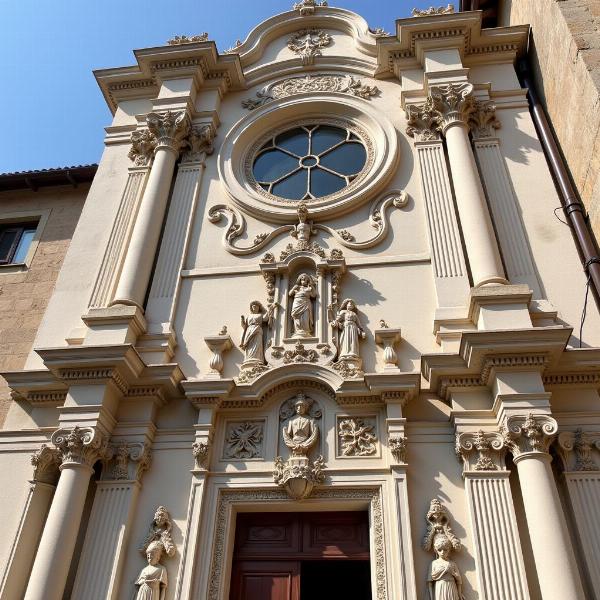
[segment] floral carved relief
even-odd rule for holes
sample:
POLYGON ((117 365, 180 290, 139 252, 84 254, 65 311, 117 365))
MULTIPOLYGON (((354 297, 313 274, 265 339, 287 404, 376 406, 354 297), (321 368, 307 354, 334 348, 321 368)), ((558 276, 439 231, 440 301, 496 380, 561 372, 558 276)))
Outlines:
POLYGON ((151 133, 149 129, 143 129, 132 132, 130 140, 131 142, 131 148, 128 154, 129 159, 137 166, 146 166, 151 162, 157 143, 155 136, 151 133))
POLYGON ((557 421, 548 415, 530 413, 526 416, 514 415, 510 416, 501 430, 505 443, 515 459, 517 459, 527 454, 536 453, 547 453, 550 445, 555 438, 558 428, 557 421))
POLYGON ((327 7, 328 5, 327 0, 303 0, 300 2, 293 4, 293 10, 298 10, 301 16, 306 16, 313 15, 317 7, 327 7))
POLYGON ((289 49, 300 57, 304 66, 313 65, 317 56, 321 56, 321 49, 330 45, 332 41, 331 36, 322 30, 313 28, 311 29, 303 29, 297 32, 289 39, 287 44, 289 49))
POLYGON ((375 425, 372 419, 368 419, 356 417, 345 417, 338 420, 338 436, 341 455, 348 457, 371 456, 377 453, 377 437, 375 431, 375 425))
POLYGON ((351 76, 329 75, 307 75, 300 77, 294 77, 270 84, 264 87, 256 93, 256 97, 242 101, 242 106, 249 110, 253 110, 271 101, 303 93, 314 92, 335 92, 347 94, 365 99, 370 99, 379 95, 381 91, 375 86, 369 86, 362 83, 362 81, 351 76))
POLYGON ((591 432, 578 429, 574 431, 564 431, 559 434, 557 440, 557 449, 559 454, 563 461, 565 471, 574 472, 600 471, 600 432, 591 432))
POLYGON ((395 436, 388 439, 388 444, 391 453, 394 459, 398 463, 406 463, 407 453, 407 438, 403 436, 395 436))
POLYGON ((150 449, 148 445, 141 442, 121 442, 121 443, 109 446, 103 458, 104 468, 103 475, 103 479, 118 480, 131 480, 139 481, 144 473, 150 466, 152 457, 150 449))
POLYGON ((76 426, 71 429, 60 429, 54 432, 52 436, 52 442, 59 452, 62 459, 62 464, 71 463, 86 465, 90 467, 100 458, 104 456, 107 450, 107 440, 104 435, 94 428, 88 427, 82 428, 76 426))
POLYGON ((465 471, 490 471, 504 469, 504 457, 506 450, 505 440, 500 432, 486 432, 480 430, 473 433, 468 432, 456 435, 456 452, 459 459, 463 461, 465 471))
POLYGON ((195 464, 195 469, 206 469, 208 464, 210 446, 206 441, 196 440, 192 445, 192 453, 194 458, 195 464))
POLYGON ((262 458, 263 454, 264 421, 246 421, 239 423, 232 423, 228 424, 225 442, 224 453, 224 458, 231 459, 242 460, 258 458, 262 458))

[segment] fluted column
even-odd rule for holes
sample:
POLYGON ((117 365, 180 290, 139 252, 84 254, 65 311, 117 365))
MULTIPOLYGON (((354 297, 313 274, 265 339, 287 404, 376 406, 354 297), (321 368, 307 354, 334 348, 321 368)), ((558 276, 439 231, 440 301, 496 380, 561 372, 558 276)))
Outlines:
POLYGON ((150 132, 156 139, 153 162, 132 233, 120 276, 113 304, 127 304, 142 307, 149 282, 167 205, 175 165, 183 139, 190 129, 188 114, 184 111, 173 113, 169 111, 165 113, 150 113, 147 117, 147 124, 150 132))
POLYGON ((514 600, 530 600, 509 480, 510 472, 506 470, 504 461, 506 449, 502 435, 497 432, 477 431, 457 434, 456 447, 457 454, 463 462, 463 473, 471 520, 476 556, 476 570, 479 583, 479 600, 509 599, 514 600))
MULTIPOLYGON (((439 131, 445 137, 449 162, 458 210, 460 223, 475 287, 496 283, 508 283, 505 278, 494 231, 469 138, 468 118, 473 109, 473 86, 466 82, 431 86, 425 106, 417 107, 415 115, 424 110, 433 116, 432 131, 439 131)), ((409 112, 409 128, 411 124, 409 112)))
POLYGON ((558 450, 564 464, 564 476, 581 546, 581 557, 586 565, 588 583, 592 590, 594 598, 600 598, 600 431, 593 432, 578 430, 574 432, 568 431, 560 433, 557 440, 558 450))
POLYGON ((34 475, 31 481, 28 494, 19 519, 20 525, 13 542, 10 555, 4 570, 0 584, 0 600, 8 600, 22 598, 25 592, 32 565, 55 490, 58 477, 58 467, 60 463, 60 455, 57 450, 44 444, 30 459, 34 468, 34 475))
POLYGON ((151 457, 148 445, 140 442, 127 443, 122 442, 109 449, 105 457, 102 480, 98 482, 85 540, 82 549, 71 600, 117 600, 122 569, 124 563, 127 544, 141 486, 140 481, 143 473, 150 465, 151 457))
POLYGON ((531 414, 525 415, 513 415, 508 417, 502 430, 505 442, 517 467, 525 512, 540 588, 543 600, 580 600, 585 597, 583 591, 554 477, 550 466, 551 457, 547 451, 557 432, 557 422, 548 415, 531 414))
POLYGON ((52 441, 61 454, 62 460, 60 467, 61 473, 34 562, 24 600, 61 600, 73 556, 90 479, 93 472, 93 465, 104 450, 103 435, 93 428, 81 428, 76 426, 72 429, 59 429, 52 435, 52 441))

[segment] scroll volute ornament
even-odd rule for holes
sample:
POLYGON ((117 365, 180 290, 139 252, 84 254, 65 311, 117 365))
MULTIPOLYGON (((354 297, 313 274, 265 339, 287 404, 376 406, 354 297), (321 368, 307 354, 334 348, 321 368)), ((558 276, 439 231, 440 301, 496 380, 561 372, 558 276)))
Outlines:
POLYGON ((437 112, 441 119, 442 134, 451 125, 458 122, 467 124, 470 116, 475 110, 475 104, 473 94, 473 85, 466 82, 460 83, 452 83, 430 87, 429 94, 433 107, 437 112))
POLYGON ((502 433, 505 443, 516 461, 526 455, 547 453, 550 445, 555 438, 558 428, 556 420, 547 415, 529 413, 527 416, 515 415, 508 417, 506 423, 502 428, 502 433))
POLYGON ((585 432, 578 428, 576 431, 564 431, 559 434, 557 440, 557 450, 563 462, 565 471, 570 472, 579 472, 600 471, 597 460, 600 449, 600 432, 585 432))
POLYGON ((458 434, 456 438, 456 451, 458 458, 464 462, 464 471, 494 471, 504 469, 504 458, 506 450, 505 440, 500 432, 485 432, 481 430, 476 432, 469 432, 458 434))
POLYGON ((153 134, 157 141, 156 149, 165 148, 178 152, 184 139, 188 135, 190 128, 190 122, 186 111, 173 112, 167 111, 163 113, 149 113, 146 118, 149 131, 153 134))
POLYGON ((82 428, 76 426, 71 429, 60 429, 54 432, 52 436, 52 442, 60 453, 63 465, 68 463, 84 465, 91 467, 97 460, 105 455, 107 448, 107 440, 98 430, 90 427, 82 428))
POLYGON ((50 446, 43 444, 38 451, 31 455, 31 463, 34 468, 34 474, 33 479, 37 482, 47 483, 53 485, 57 483, 59 475, 59 468, 61 461, 61 454, 59 450, 50 446))

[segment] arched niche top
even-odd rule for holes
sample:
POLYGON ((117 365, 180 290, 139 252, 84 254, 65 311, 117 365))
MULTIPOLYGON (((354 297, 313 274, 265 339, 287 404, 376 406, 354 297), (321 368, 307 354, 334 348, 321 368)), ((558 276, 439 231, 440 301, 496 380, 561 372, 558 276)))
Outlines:
POLYGON ((277 223, 294 223, 297 219, 298 202, 277 198, 261 190, 251 179, 252 158, 270 134, 298 124, 298 114, 302 115, 302 121, 313 121, 326 124, 342 125, 356 132, 363 143, 367 154, 366 166, 356 180, 336 193, 306 201, 311 218, 315 220, 326 220, 351 211, 368 202, 381 193, 395 172, 399 159, 398 133, 389 119, 366 100, 337 92, 309 92, 275 100, 252 111, 237 122, 226 135, 218 156, 218 167, 220 179, 233 203, 243 211, 262 221, 277 223))
POLYGON ((331 7, 318 7, 313 15, 303 16, 296 10, 287 11, 274 16, 262 22, 251 31, 243 43, 235 48, 235 53, 239 54, 242 67, 245 69, 260 60, 266 48, 273 40, 300 29, 317 28, 340 31, 354 38, 357 48, 368 57, 375 57, 377 52, 376 47, 376 36, 370 32, 368 24, 363 17, 349 10, 331 7))

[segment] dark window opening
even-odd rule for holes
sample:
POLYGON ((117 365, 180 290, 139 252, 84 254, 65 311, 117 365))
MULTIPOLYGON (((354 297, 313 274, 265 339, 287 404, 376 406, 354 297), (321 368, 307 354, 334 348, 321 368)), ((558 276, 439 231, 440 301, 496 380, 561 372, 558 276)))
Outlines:
POLYGON ((0 265, 13 264, 19 264, 24 262, 36 232, 37 228, 37 223, 12 223, 10 224, 0 225, 0 265))

